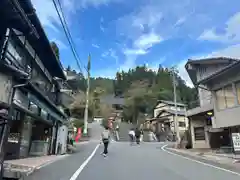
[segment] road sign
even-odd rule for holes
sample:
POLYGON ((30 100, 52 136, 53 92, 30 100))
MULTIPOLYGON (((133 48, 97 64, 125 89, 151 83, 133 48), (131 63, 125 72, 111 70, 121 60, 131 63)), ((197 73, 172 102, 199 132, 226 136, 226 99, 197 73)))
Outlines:
POLYGON ((240 152, 240 133, 232 133, 232 138, 234 151, 236 152, 240 152))

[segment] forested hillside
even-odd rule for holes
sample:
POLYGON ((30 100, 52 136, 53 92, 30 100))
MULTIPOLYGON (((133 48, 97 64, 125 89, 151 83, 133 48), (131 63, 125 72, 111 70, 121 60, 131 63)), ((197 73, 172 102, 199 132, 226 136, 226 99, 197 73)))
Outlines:
MULTIPOLYGON (((153 108, 158 100, 166 100, 173 101, 173 93, 172 72, 168 69, 160 66, 157 72, 147 69, 146 66, 139 66, 134 69, 131 69, 127 72, 118 72, 116 76, 116 80, 114 83, 114 87, 116 94, 124 96, 126 104, 124 109, 124 113, 125 119, 128 119, 132 121, 135 121, 146 114, 151 115, 153 108)), ((197 101, 197 90, 193 89, 186 86, 185 81, 180 78, 177 74, 175 74, 177 81, 177 101, 184 103, 188 105, 193 101, 197 101)))
MULTIPOLYGON (((98 99, 100 95, 107 94, 111 94, 115 93, 117 96, 121 96, 125 98, 124 116, 126 120, 135 121, 146 114, 150 115, 157 100, 166 100, 173 101, 173 92, 172 73, 169 69, 159 66, 158 72, 147 69, 146 66, 138 66, 134 69, 130 69, 126 72, 117 72, 115 80, 111 79, 103 78, 91 78, 90 95, 93 96, 92 99, 98 99)), ((189 88, 181 78, 175 73, 177 81, 177 101, 189 105, 190 102, 197 100, 197 92, 195 89, 189 88)), ((81 90, 85 93, 86 87, 86 81, 80 73, 79 76, 79 81, 75 83, 75 88, 81 90)), ((98 106, 99 101, 94 100, 92 103, 93 112, 98 113, 95 115, 99 115, 100 110, 98 110, 99 104, 98 106)))

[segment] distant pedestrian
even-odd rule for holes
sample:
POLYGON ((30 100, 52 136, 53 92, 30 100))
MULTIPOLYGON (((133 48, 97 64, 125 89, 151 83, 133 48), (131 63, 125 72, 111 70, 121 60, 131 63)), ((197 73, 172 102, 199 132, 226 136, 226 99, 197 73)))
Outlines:
POLYGON ((128 132, 130 139, 130 144, 132 145, 134 141, 135 137, 135 132, 133 128, 132 127, 129 131, 129 134, 128 132))
POLYGON ((135 135, 136 143, 139 144, 140 144, 140 140, 141 132, 137 127, 135 130, 135 135))
POLYGON ((143 140, 143 130, 141 130, 140 141, 141 143, 143 140))
POLYGON ((106 157, 106 156, 108 153, 108 147, 110 139, 110 132, 108 126, 105 126, 105 128, 101 135, 102 141, 104 145, 104 150, 102 154, 102 155, 106 157))

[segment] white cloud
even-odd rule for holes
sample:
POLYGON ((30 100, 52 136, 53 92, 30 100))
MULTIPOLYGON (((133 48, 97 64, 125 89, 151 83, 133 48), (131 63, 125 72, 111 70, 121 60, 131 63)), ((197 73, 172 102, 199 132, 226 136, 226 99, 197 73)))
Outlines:
POLYGON ((219 41, 222 42, 233 43, 240 42, 240 25, 239 27, 240 19, 240 12, 239 12, 230 17, 229 19, 226 23, 225 33, 221 34, 217 34, 214 28, 210 29, 206 29, 200 36, 198 39, 201 40, 219 41))
POLYGON ((40 19, 41 23, 43 24, 43 26, 52 28, 53 30, 58 31, 57 27, 53 24, 55 23, 60 24, 59 18, 55 9, 52 1, 46 0, 31 0, 35 9, 36 9, 37 14, 40 19))
POLYGON ((110 57, 113 57, 111 58, 115 59, 116 64, 118 64, 118 61, 119 59, 115 50, 111 49, 109 49, 109 53, 110 57))
POLYGON ((148 34, 144 34, 137 39, 135 40, 134 45, 135 47, 143 49, 148 49, 152 47, 154 45, 160 43, 163 39, 157 34, 153 32, 152 32, 148 34))
POLYGON ((237 45, 232 45, 227 47, 227 48, 222 49, 211 53, 209 56, 213 57, 217 57, 221 56, 234 58, 239 59, 240 59, 240 44, 235 44, 237 45))
POLYGON ((165 62, 166 61, 166 57, 164 57, 166 56, 162 57, 155 61, 148 63, 147 62, 145 63, 148 69, 150 70, 151 69, 153 71, 157 72, 159 68, 159 65, 165 62))
POLYGON ((155 6, 149 0, 148 5, 139 6, 141 7, 137 9, 137 11, 134 10, 133 12, 122 17, 117 20, 116 31, 117 29, 118 34, 122 34, 130 39, 134 40, 143 34, 146 29, 152 30, 154 31, 162 20, 162 14, 160 10, 159 11, 159 7, 155 6))
POLYGON ((101 57, 106 58, 106 57, 111 58, 115 60, 116 64, 118 64, 118 61, 119 59, 115 50, 111 48, 106 51, 102 53, 101 57))
POLYGON ((216 34, 214 30, 215 29, 207 29, 209 30, 204 30, 204 31, 200 36, 198 39, 201 40, 215 40, 213 41, 217 40, 220 40, 222 37, 216 34))
POLYGON ((142 49, 125 49, 124 48, 123 53, 128 56, 129 55, 143 55, 148 53, 146 50, 142 49))
POLYGON ((129 55, 127 56, 126 57, 125 62, 119 67, 120 71, 125 71, 129 70, 129 69, 134 67, 135 65, 136 67, 136 62, 135 64, 137 57, 136 55, 129 55))
POLYGON ((62 0, 63 2, 64 7, 69 11, 74 11, 75 13, 78 9, 82 9, 90 7, 94 7, 96 8, 102 5, 107 5, 111 3, 120 3, 124 1, 120 0, 80 0, 82 1, 78 0, 62 0))
POLYGON ((123 70, 126 70, 133 67, 136 63, 135 61, 137 60, 138 56, 141 56, 146 54, 149 53, 150 49, 150 48, 164 40, 159 35, 153 32, 149 32, 151 33, 147 33, 143 34, 133 41, 132 46, 129 48, 127 48, 123 49, 123 53, 125 56, 125 60, 124 64, 119 67, 123 70))
POLYGON ((81 7, 85 8, 89 6, 97 7, 101 5, 108 5, 110 3, 117 2, 121 2, 121 0, 84 0, 78 1, 80 0, 76 0, 74 1, 78 3, 82 6, 81 7))
POLYGON ((101 47, 97 44, 92 44, 92 46, 98 49, 101 47))
MULTIPOLYGON (((36 10, 37 14, 40 19, 43 26, 52 28, 53 30, 58 31, 58 29, 55 24, 56 24, 60 25, 60 21, 52 0, 31 0, 33 5, 36 10)), ((74 15, 79 9, 91 7, 97 7, 101 5, 107 5, 110 3, 119 3, 123 1, 121 0, 73 0, 62 0, 59 2, 61 2, 64 14, 67 19, 68 24, 71 23, 72 19, 72 15, 74 15)))

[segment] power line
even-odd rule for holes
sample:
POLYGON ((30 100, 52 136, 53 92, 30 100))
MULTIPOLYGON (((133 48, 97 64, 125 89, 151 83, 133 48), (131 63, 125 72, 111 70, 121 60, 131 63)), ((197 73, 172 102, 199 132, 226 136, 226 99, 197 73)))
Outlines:
POLYGON ((55 8, 59 17, 60 21, 62 26, 68 42, 70 46, 72 52, 76 61, 78 67, 81 73, 83 74, 82 69, 80 63, 80 59, 77 52, 75 48, 74 42, 73 41, 68 27, 66 21, 65 16, 63 12, 62 7, 59 0, 58 1, 61 13, 62 13, 62 18, 60 13, 58 7, 55 1, 56 0, 52 0, 55 8))
MULTIPOLYGON (((75 47, 76 47, 75 43, 74 42, 69 29, 67 24, 65 15, 61 4, 60 0, 58 0, 58 2, 62 16, 63 20, 64 23, 69 36, 69 38, 72 44, 73 44, 74 50, 75 53, 78 58, 79 61, 77 61, 78 66, 80 66, 79 62, 80 60, 80 59, 75 47)), ((85 69, 86 71, 86 68, 87 67, 83 66, 85 69)))

